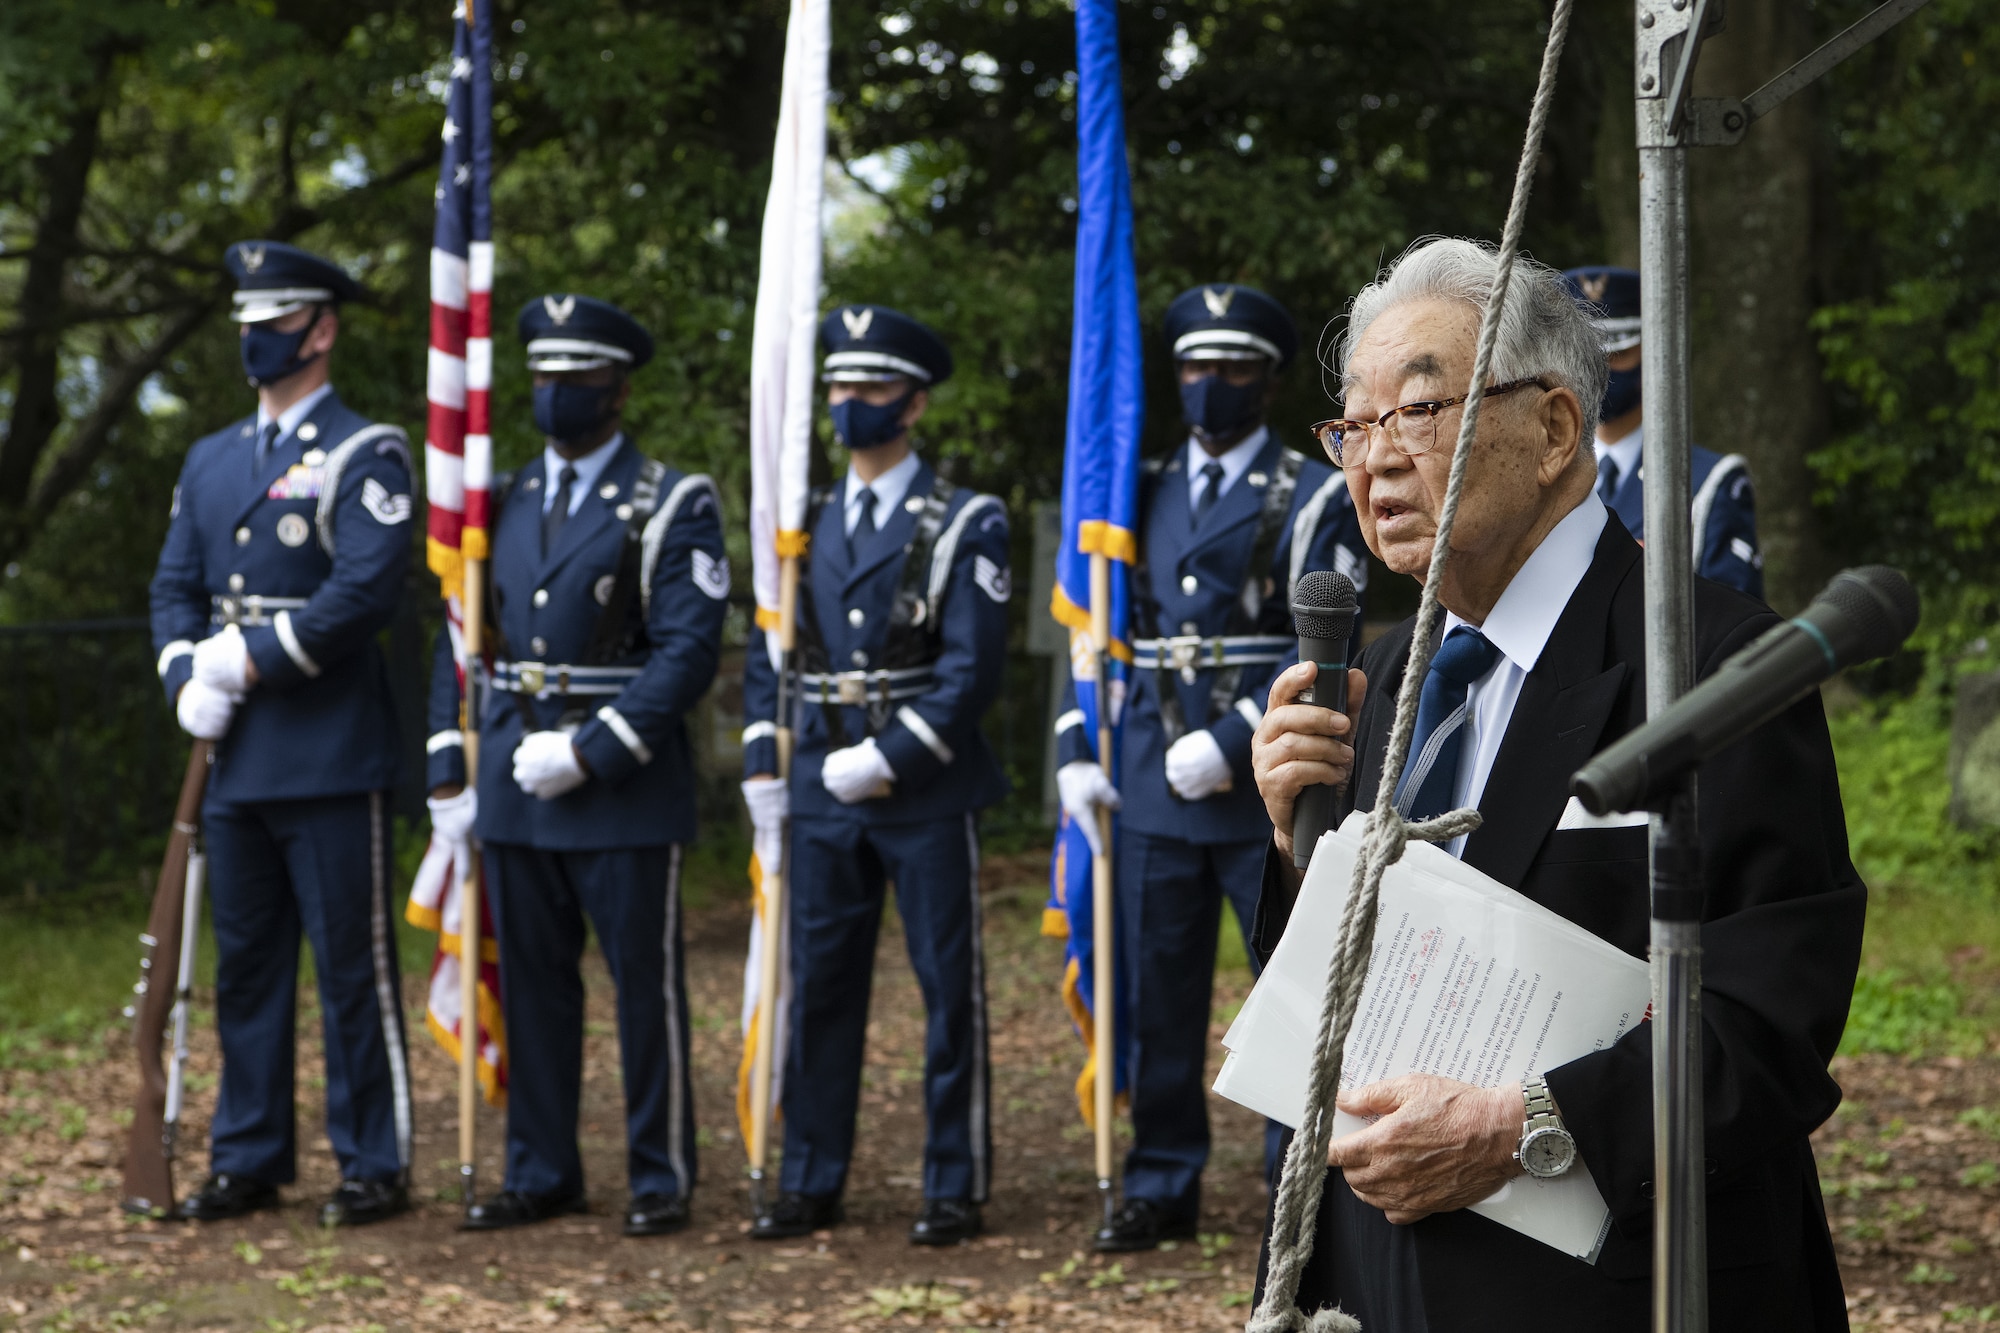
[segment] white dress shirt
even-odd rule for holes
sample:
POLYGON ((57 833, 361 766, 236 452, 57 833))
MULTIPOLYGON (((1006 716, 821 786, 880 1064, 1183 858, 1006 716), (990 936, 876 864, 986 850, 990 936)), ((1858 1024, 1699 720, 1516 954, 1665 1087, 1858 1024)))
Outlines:
MULTIPOLYGON (((273 447, 293 435, 299 425, 333 389, 328 382, 311 391, 280 413, 276 420, 279 427, 279 433, 273 447)), ((259 436, 272 419, 260 404, 256 416, 256 431, 259 436)))
POLYGON ((1187 443, 1188 457, 1190 515, 1199 512, 1207 484, 1202 480, 1202 469, 1212 462, 1220 464, 1223 470, 1215 499, 1219 500, 1248 469, 1269 438, 1268 426, 1260 426, 1220 456, 1212 455, 1192 436, 1187 443))
POLYGON ((1617 483, 1621 488, 1624 482, 1636 474, 1642 462, 1643 438, 1643 423, 1617 441, 1608 443, 1600 439, 1595 441, 1596 456, 1600 464, 1605 457, 1610 456, 1618 466, 1617 483))
MULTIPOLYGON (((1482 624, 1475 627, 1500 651, 1494 666, 1468 688, 1468 714, 1461 752, 1472 761, 1461 765, 1452 808, 1478 806, 1527 675, 1534 669, 1556 624, 1590 565, 1607 519, 1607 508, 1593 491, 1549 532, 1509 583, 1482 624)), ((1447 611, 1443 633, 1470 623, 1447 611)), ((1461 856, 1465 840, 1463 835, 1446 846, 1451 855, 1461 856)))
POLYGON ((551 445, 545 445, 546 491, 542 507, 545 514, 552 509, 562 470, 566 467, 576 470, 568 499, 568 513, 573 516, 585 497, 593 490, 598 479, 616 453, 623 440, 621 430, 590 453, 575 459, 566 459, 551 445))
POLYGON ((865 483, 850 468, 846 479, 843 502, 844 532, 852 537, 861 515, 860 493, 865 487, 875 494, 874 521, 878 531, 887 524, 889 516, 904 499, 920 467, 920 460, 913 450, 873 481, 865 483))

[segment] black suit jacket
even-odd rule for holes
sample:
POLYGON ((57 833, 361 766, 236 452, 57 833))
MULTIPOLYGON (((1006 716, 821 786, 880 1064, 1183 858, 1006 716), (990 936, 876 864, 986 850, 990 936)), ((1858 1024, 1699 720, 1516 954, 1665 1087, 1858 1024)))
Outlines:
MULTIPOLYGON (((1866 895, 1850 860, 1830 739, 1816 694, 1706 764, 1699 773, 1701 844, 1707 893, 1702 1001, 1712 1330, 1814 1331, 1848 1328, 1837 1271, 1808 1137, 1835 1110, 1840 1091, 1826 1070, 1844 1025, 1857 969, 1866 895)), ((1414 1248, 1429 1330, 1646 1329, 1650 1267, 1653 1167, 1650 1027, 1643 1023, 1612 1047, 1548 1072, 1549 1084, 1615 1222, 1595 1267, 1464 1210, 1394 1229, 1332 1174, 1300 1300, 1307 1311, 1338 1301, 1385 1331, 1415 1322, 1404 1312, 1378 1310, 1375 1324, 1355 1309, 1374 1284, 1364 1272, 1414 1248)), ((1463 860, 1638 957, 1646 957, 1649 936, 1647 833, 1644 827, 1557 830, 1570 777, 1591 756, 1645 719, 1641 550, 1612 514, 1590 566, 1527 678, 1479 805, 1485 822, 1467 841, 1463 860)), ((1362 808, 1372 808, 1412 635, 1414 619, 1384 635, 1359 660, 1369 680, 1353 786, 1362 808)), ((1703 678, 1779 619, 1761 603, 1725 587, 1698 579, 1695 588, 1696 660, 1703 678)), ((1290 912, 1290 882, 1272 855, 1255 944, 1267 955, 1290 912)))

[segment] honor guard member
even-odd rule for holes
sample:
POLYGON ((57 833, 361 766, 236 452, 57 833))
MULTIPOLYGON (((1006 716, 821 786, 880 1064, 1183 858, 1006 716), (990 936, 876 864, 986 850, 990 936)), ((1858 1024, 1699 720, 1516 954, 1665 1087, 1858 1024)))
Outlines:
MULTIPOLYGON (((1599 474, 1599 496, 1643 543, 1644 533, 1640 274, 1626 268, 1592 267, 1568 270, 1563 276, 1574 298, 1583 304, 1608 356, 1610 379, 1601 407, 1595 443, 1599 474)), ((1740 454, 1723 455, 1694 444, 1691 451, 1692 539, 1696 574, 1763 598, 1763 557, 1757 540, 1753 488, 1746 459, 1740 454)))
POLYGON ((476 806, 464 783, 459 681, 447 639, 440 635, 433 678, 429 772, 435 821, 462 828, 469 812, 482 847, 499 954, 509 1065, 505 1188, 467 1211, 465 1230, 498 1230, 586 1210, 578 1140, 585 1006, 580 964, 589 918, 614 979, 626 1106, 629 1193, 625 1235, 661 1235, 686 1226, 697 1164, 680 907, 682 848, 695 837, 697 772, 683 719, 713 682, 730 584, 717 490, 708 476, 684 474, 641 453, 622 427, 632 374, 653 356, 653 338, 626 313, 603 301, 566 293, 529 301, 517 320, 533 379, 533 421, 547 439, 542 458, 495 483, 488 620, 493 661, 482 705, 476 806))
POLYGON ((184 463, 151 593, 151 619, 161 678, 185 730, 216 745, 202 815, 217 956, 217 1021, 223 1065, 211 1133, 212 1175, 183 1206, 186 1216, 213 1221, 276 1206, 279 1186, 296 1179, 294 1051, 300 932, 313 948, 324 1027, 327 1132, 342 1180, 320 1215, 326 1225, 370 1223, 406 1210, 412 1109, 396 952, 389 905, 390 825, 383 795, 398 777, 398 730, 378 634, 392 619, 411 554, 412 468, 404 432, 366 419, 343 404, 328 382, 341 305, 362 292, 334 263, 278 242, 244 241, 227 250, 242 365, 258 396, 256 413, 196 442, 184 463))
POLYGON ((912 450, 911 431, 953 365, 947 347, 922 323, 882 306, 840 307, 822 324, 823 368, 835 436, 850 452, 846 477, 811 496, 797 614, 796 747, 788 793, 771 791, 780 690, 767 636, 754 632, 745 667, 745 787, 754 820, 766 827, 790 813, 789 885, 792 994, 783 1079, 784 1144, 780 1191, 752 1226, 755 1239, 791 1238, 837 1223, 853 1145, 874 957, 886 879, 895 883, 898 912, 927 1010, 923 1207, 909 1234, 913 1243, 944 1246, 977 1235, 990 1183, 989 1073, 975 813, 1005 796, 1006 781, 979 728, 1002 683, 1010 592, 1008 524, 999 500, 945 482, 912 450))
POLYGON ((1134 597, 1135 667, 1123 714, 1120 793, 1096 761, 1072 693, 1057 721, 1058 781, 1065 808, 1095 842, 1097 805, 1123 809, 1114 863, 1132 1032, 1128 1073, 1134 1140, 1125 1162, 1123 1206, 1094 1239, 1099 1251, 1137 1250, 1196 1234, 1202 1172, 1210 1147, 1204 1067, 1209 1045, 1212 980, 1222 902, 1231 902, 1246 939, 1253 920, 1271 828, 1251 780, 1250 745, 1273 675, 1297 653, 1289 602, 1292 586, 1308 570, 1337 569, 1362 588, 1366 581, 1365 548, 1342 474, 1281 445, 1264 423, 1276 379, 1299 348, 1295 323, 1279 303, 1257 289, 1222 282, 1195 288, 1177 297, 1165 314, 1189 436, 1183 445, 1142 472, 1134 597))

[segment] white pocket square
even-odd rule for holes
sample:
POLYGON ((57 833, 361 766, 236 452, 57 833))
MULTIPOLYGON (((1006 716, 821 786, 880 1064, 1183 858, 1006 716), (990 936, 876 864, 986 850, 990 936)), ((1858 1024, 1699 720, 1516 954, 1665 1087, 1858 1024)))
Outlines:
POLYGON ((1615 812, 1604 815, 1593 815, 1585 809, 1574 795, 1568 802, 1556 827, 1557 831, 1571 830, 1643 827, 1648 823, 1648 815, 1646 811, 1626 812, 1615 812))

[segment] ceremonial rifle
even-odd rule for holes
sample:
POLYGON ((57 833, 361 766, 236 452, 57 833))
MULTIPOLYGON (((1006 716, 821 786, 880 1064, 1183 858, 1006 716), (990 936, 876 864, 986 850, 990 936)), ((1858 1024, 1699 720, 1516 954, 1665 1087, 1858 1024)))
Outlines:
POLYGON ((126 1212, 162 1218, 173 1216, 176 1208, 172 1171, 181 1106, 189 1004, 192 991, 205 862, 198 819, 213 758, 213 742, 197 739, 192 746, 147 926, 140 939, 146 948, 134 1002, 125 1012, 132 1018, 140 1075, 125 1159, 121 1203, 126 1212), (170 1022, 174 1033, 170 1066, 163 1067, 163 1037, 170 1022), (160 962, 172 960, 171 984, 160 962))

